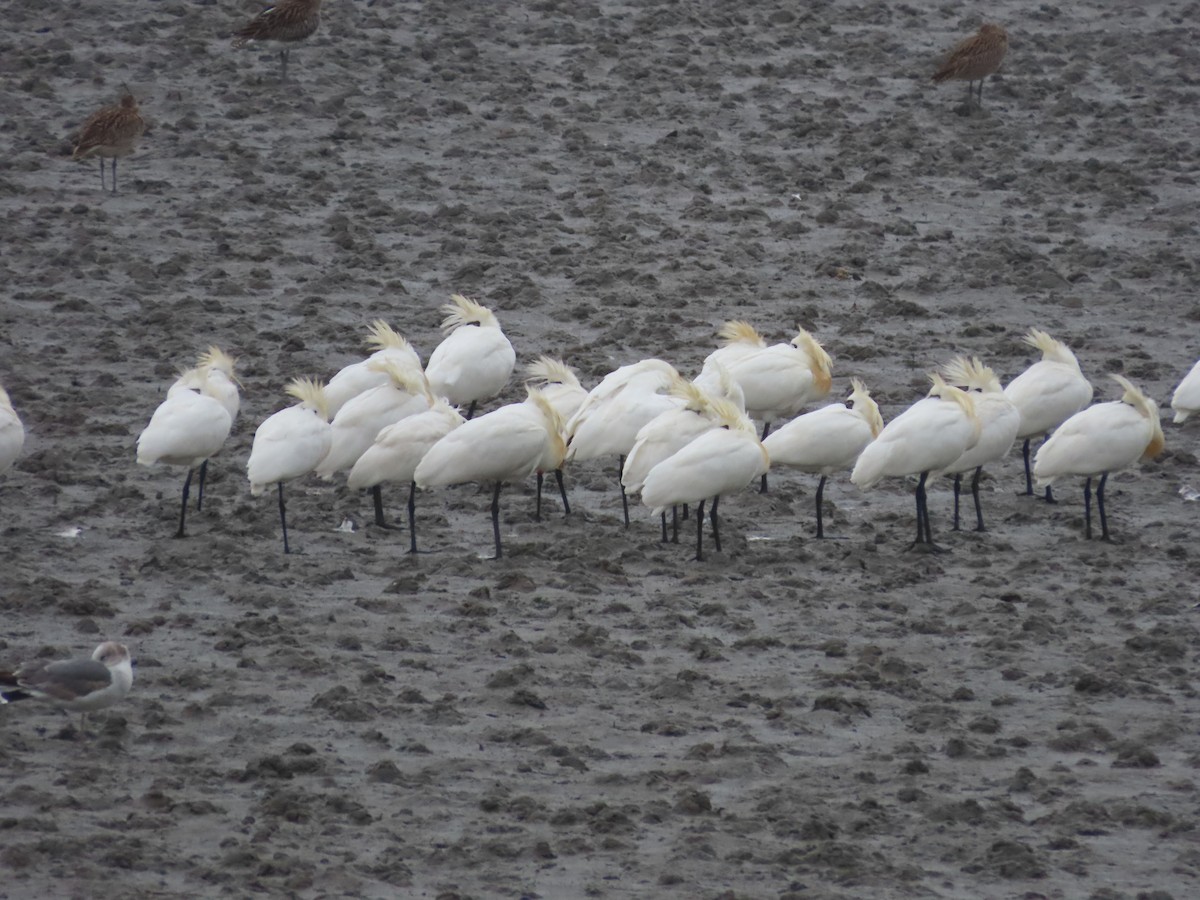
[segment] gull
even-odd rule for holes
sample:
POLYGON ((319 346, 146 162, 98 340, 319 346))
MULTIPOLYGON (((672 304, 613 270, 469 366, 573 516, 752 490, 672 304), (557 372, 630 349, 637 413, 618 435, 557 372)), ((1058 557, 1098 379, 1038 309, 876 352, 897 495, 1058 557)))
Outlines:
POLYGON ((950 466, 979 440, 981 425, 971 395, 946 383, 937 372, 930 376, 933 385, 927 397, 915 403, 886 425, 875 439, 864 448, 852 470, 851 482, 863 490, 869 489, 885 477, 919 476, 915 494, 917 518, 917 537, 912 546, 937 551, 941 549, 933 543, 927 507, 926 481, 950 466))
POLYGON ((535 389, 528 389, 526 401, 507 405, 460 425, 434 444, 416 467, 413 478, 420 489, 471 482, 494 483, 491 509, 496 559, 502 558, 499 518, 499 500, 502 484, 523 481, 539 467, 552 465, 556 457, 560 466, 566 449, 563 441, 561 420, 549 402, 535 389))
POLYGON ((425 372, 433 393, 456 406, 469 405, 466 418, 471 419, 479 401, 491 399, 503 391, 515 367, 515 353, 493 312, 480 304, 460 294, 453 294, 450 303, 441 308, 447 314, 441 326, 446 336, 431 354, 425 372))
POLYGON ((864 384, 858 379, 852 379, 852 392, 846 404, 831 404, 795 418, 767 437, 763 442, 774 468, 781 466, 821 475, 816 494, 816 538, 824 538, 822 511, 824 489, 828 476, 851 467, 868 444, 878 436, 884 426, 878 407, 864 384))
POLYGON ((1164 440, 1157 404, 1122 376, 1113 374, 1112 378, 1124 389, 1121 399, 1090 406, 1067 419, 1037 452, 1034 464, 1034 473, 1039 485, 1048 485, 1063 476, 1084 476, 1085 530, 1087 540, 1092 538, 1091 511, 1091 487, 1094 476, 1100 475, 1096 496, 1101 526, 1101 540, 1110 541, 1104 504, 1104 489, 1109 473, 1127 468, 1139 460, 1152 459, 1163 450, 1164 440))
POLYGON ((250 43, 280 44, 281 80, 286 81, 289 45, 305 39, 315 33, 319 25, 321 0, 279 0, 281 1, 265 9, 234 33, 233 48, 240 48, 250 43))
POLYGON ((110 707, 124 698, 130 691, 133 680, 132 659, 126 645, 109 641, 97 646, 90 658, 26 663, 11 671, 0 671, 0 704, 32 698, 46 700, 67 711, 81 713, 80 728, 82 732, 86 714, 110 707))
POLYGON ((296 378, 289 383, 284 392, 298 401, 295 405, 276 412, 261 423, 255 434, 247 467, 252 496, 262 495, 268 485, 276 483, 285 554, 289 553, 284 495, 284 483, 312 472, 328 452, 332 442, 332 437, 322 385, 319 381, 306 378, 296 378))
MULTIPOLYGON (((1057 427, 1070 416, 1088 406, 1093 396, 1093 387, 1083 375, 1075 355, 1068 347, 1045 332, 1033 328, 1023 338, 1024 343, 1041 351, 1043 357, 1009 382, 1003 392, 1021 413, 1021 422, 1015 439, 1023 441, 1022 452, 1025 470, 1026 495, 1033 496, 1030 460, 1030 442, 1033 437, 1043 435, 1057 427)), ((1044 496, 1047 502, 1055 502, 1048 486, 1044 496)))
POLYGON ((1194 413, 1200 410, 1200 360, 1190 370, 1177 387, 1172 396, 1171 405, 1174 412, 1173 423, 1182 424, 1194 413))
POLYGON ((145 122, 140 115, 137 101, 126 88, 118 104, 104 107, 90 116, 82 125, 73 150, 72 159, 77 160, 99 157, 103 191, 105 184, 104 158, 112 159, 112 193, 117 190, 116 173, 117 158, 131 154, 136 144, 145 132, 145 122))
POLYGON ((978 104, 981 108, 983 82, 986 77, 996 72, 1005 56, 1008 48, 1008 36, 1004 28, 997 24, 987 23, 981 26, 977 33, 964 39, 953 47, 942 65, 931 78, 936 84, 949 80, 968 80, 968 90, 967 109, 971 108, 974 98, 972 86, 975 81, 979 81, 978 104))
POLYGON ((721 495, 742 488, 769 469, 769 457, 748 418, 729 401, 714 399, 710 402, 718 422, 716 427, 701 434, 677 452, 655 465, 647 474, 641 490, 642 502, 652 509, 654 515, 661 517, 666 507, 696 503, 697 533, 696 561, 703 561, 704 503, 711 499, 710 516, 715 548, 720 552, 718 506, 721 495))
POLYGON ((226 405, 220 398, 224 377, 220 372, 207 371, 200 373, 184 373, 188 383, 198 385, 197 389, 174 386, 164 401, 157 407, 148 424, 137 439, 137 464, 149 466, 159 463, 187 467, 187 474, 183 486, 179 526, 175 538, 185 537, 185 521, 190 487, 195 469, 220 450, 228 437, 232 426, 232 419, 226 405))
POLYGON ((953 530, 960 530, 959 508, 962 474, 973 470, 971 489, 977 520, 976 531, 985 531, 979 495, 979 484, 983 466, 1007 455, 1012 447, 1021 423, 1020 412, 1005 394, 994 372, 977 358, 957 357, 944 368, 944 376, 949 383, 968 388, 981 423, 980 437, 974 446, 966 451, 943 472, 954 477, 954 507, 953 530))

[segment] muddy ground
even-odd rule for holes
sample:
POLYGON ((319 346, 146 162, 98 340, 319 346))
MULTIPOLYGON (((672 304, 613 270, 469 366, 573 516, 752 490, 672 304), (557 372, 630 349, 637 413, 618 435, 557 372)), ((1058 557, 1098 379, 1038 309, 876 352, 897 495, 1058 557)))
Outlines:
MULTIPOLYGON (((440 306, 457 290, 493 306, 524 364, 543 352, 564 356, 590 386, 614 366, 655 355, 694 373, 724 319, 747 318, 776 341, 809 327, 835 358, 835 394, 862 376, 890 418, 925 391, 925 373, 958 353, 979 353, 1007 381, 1033 360, 1019 336, 1036 325, 1071 344, 1103 401, 1118 395, 1106 372, 1123 372, 1162 403, 1200 353, 1196 252, 1200 116, 1197 3, 988 4, 987 15, 1010 29, 1011 52, 975 114, 963 115, 964 86, 928 82, 942 51, 982 22, 974 9, 881 3, 327 2, 319 35, 293 51, 286 84, 270 51, 230 49, 227 35, 258 6, 252 2, 7 3, 0 45, 1 378, 29 429, 25 456, 0 480, 2 660, 86 653, 105 636, 127 642, 139 661, 133 695, 76 736, 61 713, 30 703, 0 709, 0 897, 93 897, 103 881, 127 897, 1006 897, 1185 898, 1200 892, 1195 505, 1197 429, 1168 425, 1165 454, 1108 484, 1114 544, 1084 541, 1079 483, 1063 483, 1057 507, 1020 497, 1019 457, 992 467, 984 487, 989 532, 948 532, 948 487, 932 490, 933 529, 951 552, 913 555, 911 484, 896 480, 865 494, 838 478, 827 489, 829 540, 811 538, 814 479, 789 473, 722 501, 724 549, 697 565, 687 541, 663 546, 648 510, 622 529, 613 460, 568 470, 573 514, 533 521, 532 485, 505 492, 503 561, 490 561, 489 494, 470 486, 420 496, 423 555, 407 555, 407 534, 373 528, 366 497, 309 479, 290 489, 293 555, 283 556, 272 497, 251 498, 243 471, 255 425, 282 405, 288 377, 330 374, 359 356, 370 320, 386 317, 427 356, 439 339, 440 306), (184 540, 173 540, 182 471, 137 467, 132 444, 177 370, 212 342, 239 356, 244 409, 184 540), (66 161, 73 129, 128 83, 152 126, 112 195, 101 192, 95 164, 66 161)), ((495 404, 522 397, 518 378, 495 404)), ((384 494, 400 517, 404 490, 384 494)))

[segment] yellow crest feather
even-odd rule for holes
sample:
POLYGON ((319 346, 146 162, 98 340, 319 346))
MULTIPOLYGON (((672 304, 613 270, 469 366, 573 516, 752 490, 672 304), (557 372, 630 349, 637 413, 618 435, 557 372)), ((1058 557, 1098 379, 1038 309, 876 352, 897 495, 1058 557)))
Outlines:
POLYGON ((291 380, 285 388, 285 393, 299 401, 300 405, 314 410, 326 421, 328 421, 328 406, 323 383, 318 379, 306 377, 298 377, 291 380))
POLYGON ((718 336, 725 346, 736 344, 747 344, 762 347, 766 347, 766 341, 758 331, 748 322, 741 320, 731 320, 722 324, 718 332, 718 336))
POLYGON ((499 328, 499 323, 492 311, 486 307, 460 294, 454 294, 450 297, 452 302, 441 307, 446 316, 441 325, 442 330, 447 333, 454 330, 463 325, 474 324, 482 326, 499 328))

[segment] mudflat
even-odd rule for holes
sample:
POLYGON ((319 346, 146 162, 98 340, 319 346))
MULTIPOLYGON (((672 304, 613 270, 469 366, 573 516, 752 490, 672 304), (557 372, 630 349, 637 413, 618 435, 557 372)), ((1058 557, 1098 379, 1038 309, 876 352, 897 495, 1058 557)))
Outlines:
MULTIPOLYGON (((386 318, 428 359, 448 296, 460 291, 493 308, 524 365, 544 353, 565 358, 589 388, 615 366, 658 356, 695 375, 724 320, 747 319, 774 342, 808 328, 834 357, 833 401, 863 378, 889 420, 928 390, 927 374, 959 353, 978 355, 1007 382, 1037 358, 1020 337, 1037 326, 1071 346, 1102 401, 1120 396, 1108 373, 1122 373, 1162 404, 1199 355, 1196 248, 1200 118, 1193 5, 990 3, 987 14, 1009 31, 1009 55, 970 111, 963 82, 931 83, 942 54, 983 21, 942 7, 877 3, 326 2, 317 34, 292 48, 285 83, 274 48, 229 47, 256 5, 117 1, 53 12, 39 4, 11 4, 1 57, 0 378, 29 430, 24 456, 0 480, 0 662, 87 653, 104 638, 128 643, 138 663, 132 695, 76 733, 75 720, 33 702, 0 707, 0 897, 126 896, 835 898, 1190 898, 1198 883, 1197 428, 1166 423, 1166 451, 1107 483, 1112 543, 1084 540, 1081 482, 1059 482, 1057 506, 1024 496, 1019 453, 985 470, 985 532, 949 530, 949 482, 930 488, 934 536, 948 553, 913 553, 913 482, 895 478, 863 493, 839 475, 825 489, 827 540, 813 538, 815 478, 784 471, 721 501, 723 547, 694 562, 690 518, 679 544, 660 543, 657 520, 642 506, 623 528, 614 459, 568 466, 569 517, 552 492, 536 522, 532 481, 502 494, 504 559, 491 561, 490 486, 425 491, 416 498, 422 553, 409 555, 407 533, 373 527, 370 497, 310 478, 288 485, 292 554, 283 555, 274 497, 251 497, 244 469, 256 424, 288 402, 282 388, 293 375, 326 377, 361 356, 371 320, 386 318), (237 356, 243 407, 183 539, 174 540, 183 470, 137 467, 133 444, 176 373, 212 343, 237 356), (128 85, 150 127, 104 193, 95 161, 69 162, 73 130, 128 85)), ((384 489, 388 515, 403 523, 406 485, 384 489)), ((524 398, 520 376, 488 408, 524 398)))

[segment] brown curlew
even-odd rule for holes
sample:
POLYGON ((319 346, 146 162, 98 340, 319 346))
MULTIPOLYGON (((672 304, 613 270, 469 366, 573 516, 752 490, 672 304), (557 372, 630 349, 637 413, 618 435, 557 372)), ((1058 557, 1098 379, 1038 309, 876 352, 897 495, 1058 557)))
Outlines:
POLYGON ((117 158, 131 154, 139 138, 143 135, 146 125, 139 113, 138 103, 127 88, 119 104, 102 108, 87 119, 81 127, 72 158, 78 160, 95 156, 100 158, 100 170, 103 190, 105 186, 104 169, 104 158, 112 158, 112 191, 116 192, 116 168, 117 158))
POLYGON ((280 54, 282 69, 281 79, 286 80, 289 44, 303 40, 314 34, 319 25, 321 0, 282 0, 274 5, 264 10, 235 32, 232 47, 239 48, 249 43, 275 43, 281 45, 280 54))
POLYGON ((997 71, 1008 49, 1008 36, 1004 28, 997 24, 987 23, 982 25, 977 33, 962 40, 951 50, 944 63, 931 78, 936 83, 951 80, 968 80, 967 109, 971 107, 973 99, 973 82, 979 81, 978 105, 981 106, 983 79, 997 71))

